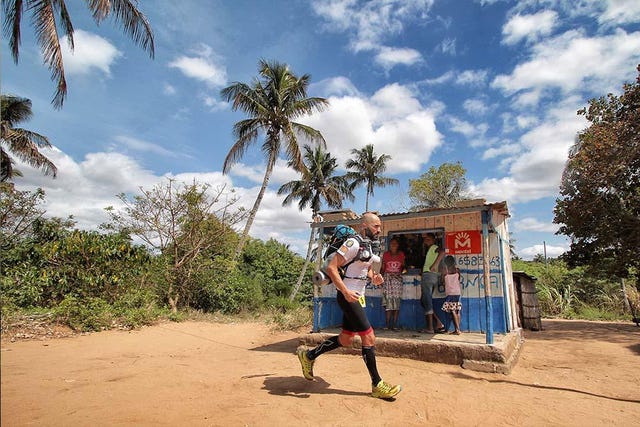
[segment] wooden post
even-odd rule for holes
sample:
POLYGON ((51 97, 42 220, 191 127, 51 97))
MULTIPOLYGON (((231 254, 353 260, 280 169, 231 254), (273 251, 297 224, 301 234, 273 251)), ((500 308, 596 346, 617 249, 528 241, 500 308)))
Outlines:
POLYGON ((485 295, 486 319, 486 344, 493 344, 493 312, 491 291, 490 284, 490 262, 489 239, 488 227, 489 217, 489 211, 482 211, 482 222, 483 246, 482 250, 483 268, 483 279, 485 295))

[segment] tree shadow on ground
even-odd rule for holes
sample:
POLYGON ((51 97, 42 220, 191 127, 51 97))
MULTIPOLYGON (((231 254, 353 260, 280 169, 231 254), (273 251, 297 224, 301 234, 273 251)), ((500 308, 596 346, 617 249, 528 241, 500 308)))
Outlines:
POLYGON ((636 399, 632 399, 609 396, 571 388, 567 387, 552 386, 526 383, 504 379, 494 379, 480 378, 460 372, 451 372, 451 375, 455 378, 460 379, 480 381, 492 383, 502 383, 516 385, 533 388, 550 390, 563 391, 586 395, 601 398, 623 402, 636 403, 640 403, 640 400, 636 399))
POLYGON ((637 342, 640 333, 640 329, 634 323, 618 322, 598 322, 592 321, 570 320, 542 319, 543 331, 524 331, 525 339, 535 341, 565 340, 574 341, 604 341, 614 343, 630 343, 637 342))
POLYGON ((368 396, 370 393, 344 390, 331 388, 329 383, 321 378, 316 376, 314 381, 310 381, 298 376, 278 377, 268 376, 264 381, 262 389, 267 390, 269 394, 281 396, 287 396, 299 398, 308 398, 313 394, 329 394, 353 396, 368 396))
POLYGON ((640 355, 640 344, 635 344, 628 346, 628 348, 637 354, 640 355))
POLYGON ((252 348, 249 350, 254 351, 274 352, 283 353, 295 353, 296 348, 299 346, 300 342, 299 338, 293 338, 287 340, 268 344, 252 348))

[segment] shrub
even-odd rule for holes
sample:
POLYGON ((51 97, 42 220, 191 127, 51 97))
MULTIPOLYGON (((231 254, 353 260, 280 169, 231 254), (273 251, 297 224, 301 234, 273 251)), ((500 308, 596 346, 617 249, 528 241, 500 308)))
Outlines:
POLYGON ((66 324, 75 330, 80 331, 100 331, 111 327, 113 318, 109 304, 103 299, 95 297, 80 299, 73 296, 68 296, 56 307, 55 312, 58 320, 66 324))

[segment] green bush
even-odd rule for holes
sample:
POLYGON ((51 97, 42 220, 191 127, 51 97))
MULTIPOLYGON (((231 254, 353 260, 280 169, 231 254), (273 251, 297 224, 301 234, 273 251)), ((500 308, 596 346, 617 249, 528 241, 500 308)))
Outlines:
POLYGON ((110 328, 112 324, 113 318, 110 305, 104 300, 96 297, 81 299, 71 296, 67 296, 55 309, 56 316, 58 320, 66 324, 75 330, 80 331, 98 331, 110 328))

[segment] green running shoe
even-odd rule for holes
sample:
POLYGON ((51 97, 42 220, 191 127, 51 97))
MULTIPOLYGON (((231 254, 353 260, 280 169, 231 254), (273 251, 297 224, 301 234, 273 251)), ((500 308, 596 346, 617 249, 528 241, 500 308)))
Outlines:
POLYGON ((312 381, 314 380, 313 370, 313 366, 315 361, 308 358, 307 351, 302 347, 297 349, 297 355, 301 365, 303 375, 305 379, 312 381))
POLYGON ((384 382, 382 379, 377 385, 372 387, 372 392, 371 396, 375 398, 386 399, 390 399, 396 396, 403 388, 399 385, 393 386, 384 382))

